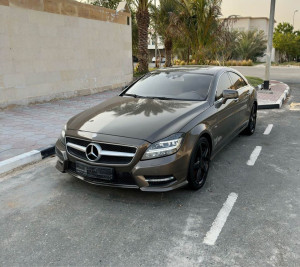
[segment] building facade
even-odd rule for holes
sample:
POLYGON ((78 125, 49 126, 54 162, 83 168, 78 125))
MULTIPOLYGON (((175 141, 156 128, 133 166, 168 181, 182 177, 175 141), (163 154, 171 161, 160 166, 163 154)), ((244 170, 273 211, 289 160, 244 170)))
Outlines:
MULTIPOLYGON (((234 24, 233 22, 232 28, 233 30, 242 31, 250 31, 254 30, 263 31, 265 34, 265 38, 268 39, 269 25, 269 18, 265 17, 244 17, 236 16, 234 19, 234 24)), ((273 47, 272 52, 272 58, 271 56, 272 61, 275 61, 275 50, 273 47)), ((259 62, 263 62, 267 61, 265 56, 257 59, 259 62)))

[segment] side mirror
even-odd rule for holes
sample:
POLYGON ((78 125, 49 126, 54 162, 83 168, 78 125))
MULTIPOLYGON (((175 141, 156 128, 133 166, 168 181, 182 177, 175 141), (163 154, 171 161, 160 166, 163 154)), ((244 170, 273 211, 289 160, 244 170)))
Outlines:
POLYGON ((260 84, 256 86, 255 89, 258 90, 262 90, 263 88, 263 84, 260 84))
POLYGON ((126 85, 122 87, 122 91, 128 88, 130 86, 126 85))
POLYGON ((238 92, 239 91, 228 89, 226 90, 224 90, 223 93, 223 104, 226 103, 227 100, 230 99, 237 99, 239 97, 238 92))

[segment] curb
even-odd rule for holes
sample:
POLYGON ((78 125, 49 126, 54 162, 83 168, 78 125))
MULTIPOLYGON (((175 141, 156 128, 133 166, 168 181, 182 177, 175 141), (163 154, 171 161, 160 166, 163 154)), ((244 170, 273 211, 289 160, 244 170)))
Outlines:
POLYGON ((35 150, 30 151, 19 155, 0 162, 0 175, 11 171, 19 167, 21 167, 28 164, 36 162, 53 155, 55 154, 55 147, 54 145, 50 145, 50 146, 43 148, 35 150))
POLYGON ((284 102, 290 93, 290 88, 287 84, 287 88, 276 102, 268 104, 263 104, 259 105, 258 103, 258 109, 280 109, 282 106, 284 102))

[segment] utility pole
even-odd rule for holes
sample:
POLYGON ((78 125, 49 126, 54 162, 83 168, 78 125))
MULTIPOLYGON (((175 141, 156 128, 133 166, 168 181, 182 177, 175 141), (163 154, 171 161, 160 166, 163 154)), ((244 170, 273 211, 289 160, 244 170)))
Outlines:
POLYGON ((273 40, 274 22, 275 8, 275 4, 276 0, 271 0, 270 16, 269 21, 268 40, 267 51, 266 56, 266 60, 265 77, 264 84, 263 88, 266 90, 270 90, 270 85, 269 87, 270 81, 270 75, 271 61, 273 44, 273 40))
POLYGON ((293 28, 294 26, 295 18, 295 14, 299 11, 297 10, 295 10, 293 16, 293 28))
MULTIPOLYGON (((157 55, 157 48, 158 50, 157 43, 158 41, 157 32, 155 28, 155 67, 158 68, 157 55)), ((156 0, 154 0, 154 4, 156 8, 156 0)))

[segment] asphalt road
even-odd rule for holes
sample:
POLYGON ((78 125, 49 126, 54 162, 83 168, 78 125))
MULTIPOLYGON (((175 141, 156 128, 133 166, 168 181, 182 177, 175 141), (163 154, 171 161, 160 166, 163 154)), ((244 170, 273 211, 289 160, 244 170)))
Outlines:
MULTIPOLYGON (((253 137, 238 136, 213 159, 207 183, 202 190, 195 192, 185 188, 166 193, 149 193, 133 190, 99 187, 88 184, 69 175, 59 173, 54 167, 55 159, 51 158, 13 173, 0 179, 0 266, 66 265, 135 266, 300 266, 300 137, 300 111, 292 111, 286 103, 281 110, 259 110, 257 130, 253 137), (209 232, 217 236, 214 245, 207 245, 204 241, 209 232), (226 200, 233 195, 237 197, 229 210, 226 200), (269 124, 274 124, 270 134, 263 135, 269 124), (257 158, 252 154, 257 146, 262 148, 257 158)), ((300 102, 300 86, 294 86, 289 102, 300 102)))
MULTIPOLYGON (((299 84, 300 86, 300 67, 271 67, 271 73, 270 78, 273 80, 278 80, 288 84, 293 84, 291 85, 299 84)), ((260 66, 248 67, 232 67, 239 71, 243 74, 247 76, 251 76, 258 77, 264 79, 265 69, 263 65, 258 65, 260 66)))
MULTIPOLYGON (((300 67, 288 67, 272 66, 271 69, 271 74, 270 76, 272 80, 277 80, 290 84, 300 84, 300 67)), ((265 69, 264 65, 256 65, 258 66, 248 67, 246 66, 244 67, 239 66, 235 67, 231 67, 236 69, 246 76, 251 76, 258 77, 264 79, 265 69)), ((149 67, 152 68, 156 65, 153 63, 149 63, 149 67)))

